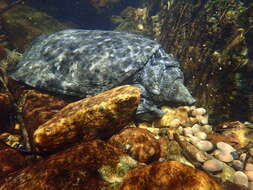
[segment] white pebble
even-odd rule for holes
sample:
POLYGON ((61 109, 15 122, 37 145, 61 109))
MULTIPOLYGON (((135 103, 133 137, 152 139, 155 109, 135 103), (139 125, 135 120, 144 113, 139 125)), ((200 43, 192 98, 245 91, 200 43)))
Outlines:
POLYGON ((201 140, 197 142, 195 146, 200 150, 205 151, 211 151, 213 148, 213 144, 209 141, 205 140, 201 140))
POLYGON ((197 146, 197 145, 200 140, 200 139, 194 136, 190 136, 191 141, 190 141, 193 145, 197 146))
POLYGON ((246 174, 244 172, 240 171, 236 171, 234 174, 233 178, 233 182, 239 185, 243 185, 247 187, 248 187, 248 178, 246 174))
POLYGON ((226 143, 222 142, 218 142, 216 145, 218 149, 225 153, 230 153, 236 151, 232 146, 226 143))
POLYGON ((208 116, 206 115, 207 116, 197 115, 196 118, 197 119, 199 123, 204 125, 208 124, 208 116))
POLYGON ((177 130, 178 134, 182 135, 184 130, 182 126, 179 126, 177 130))
POLYGON ((208 133, 207 134, 212 132, 212 126, 207 124, 208 125, 204 125, 201 127, 201 131, 208 133))
POLYGON ((195 134, 200 131, 201 131, 201 126, 198 124, 194 124, 191 129, 192 129, 192 133, 195 134))
POLYGON ((193 116, 202 115, 206 114, 206 109, 202 108, 197 108, 193 110, 192 113, 193 116))
POLYGON ((243 170, 243 163, 239 160, 233 160, 232 163, 232 167, 237 170, 243 170))
POLYGON ((228 162, 232 162, 233 160, 233 156, 229 153, 224 152, 220 152, 220 153, 216 155, 216 158, 220 160, 221 161, 228 163, 228 162))
POLYGON ((203 169, 210 172, 217 172, 222 170, 224 166, 223 162, 220 161, 216 159, 213 159, 205 161, 203 165, 203 169))
POLYGON ((176 118, 177 119, 173 119, 170 123, 170 127, 175 128, 180 126, 181 122, 180 120, 176 118))
POLYGON ((247 155, 246 153, 242 153, 240 156, 240 160, 243 162, 245 162, 247 155))
POLYGON ((195 136, 202 140, 205 140, 207 138, 207 134, 204 132, 200 131, 196 133, 195 136))
POLYGON ((193 135, 192 130, 192 128, 191 127, 188 127, 184 128, 184 135, 190 137, 188 136, 192 136, 193 135))
POLYGON ((247 176, 249 181, 253 181, 253 171, 244 171, 244 172, 247 176))
POLYGON ((247 163, 245 166, 245 170, 249 171, 253 171, 253 164, 251 163, 247 163))

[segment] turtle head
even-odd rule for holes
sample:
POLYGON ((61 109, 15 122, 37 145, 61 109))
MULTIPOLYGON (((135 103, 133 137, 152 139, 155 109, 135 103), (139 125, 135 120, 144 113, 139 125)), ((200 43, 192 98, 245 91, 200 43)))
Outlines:
POLYGON ((179 67, 168 67, 164 69, 162 73, 160 73, 161 76, 159 84, 160 89, 159 100, 159 101, 166 102, 176 103, 177 104, 190 105, 194 104, 196 101, 192 96, 189 91, 185 86, 183 82, 184 82, 184 79, 183 74, 179 67))

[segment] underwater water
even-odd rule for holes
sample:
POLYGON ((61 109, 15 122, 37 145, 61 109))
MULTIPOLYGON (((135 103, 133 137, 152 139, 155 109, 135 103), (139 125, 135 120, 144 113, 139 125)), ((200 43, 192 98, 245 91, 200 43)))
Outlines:
POLYGON ((0 190, 18 189, 109 189, 189 189, 194 186, 196 190, 201 189, 228 190, 253 189, 253 147, 252 143, 253 111, 253 2, 249 0, 200 0, 196 1, 182 0, 72 0, 0 0, 0 190))

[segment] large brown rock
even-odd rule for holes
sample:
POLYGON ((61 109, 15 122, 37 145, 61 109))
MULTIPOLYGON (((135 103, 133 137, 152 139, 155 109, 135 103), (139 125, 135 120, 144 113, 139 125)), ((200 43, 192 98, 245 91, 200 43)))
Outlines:
POLYGON ((69 144, 76 141, 81 138, 87 140, 97 138, 105 138, 109 137, 116 132, 120 130, 128 123, 132 120, 132 117, 140 101, 140 91, 138 88, 128 85, 118 87, 100 94, 96 96, 87 98, 70 104, 57 113, 54 117, 39 127, 34 134, 34 141, 41 150, 53 150, 58 148, 65 144, 69 144))
POLYGON ((1 142, 0 145, 0 178, 1 178, 8 174, 12 172, 20 169, 25 167, 28 163, 24 155, 13 149, 12 149, 1 142))
POLYGON ((223 190, 223 188, 216 183, 213 179, 203 172, 195 169, 191 167, 180 163, 176 161, 169 161, 165 162, 159 162, 151 164, 147 166, 132 169, 128 172, 122 185, 120 189, 123 190, 133 190, 133 189, 137 190, 141 189, 150 190, 157 190, 155 189, 164 190, 223 190))
POLYGON ((13 107, 13 102, 10 94, 5 92, 6 93, 0 93, 0 129, 1 129, 5 128, 8 124, 10 120, 9 120, 12 113, 13 107))
POLYGON ((32 139, 34 131, 42 124, 49 120, 50 119, 60 110, 65 106, 69 103, 68 102, 63 100, 60 98, 40 92, 36 90, 26 90, 20 94, 19 101, 19 105, 22 110, 22 114, 24 122, 24 124, 28 133, 30 139, 32 139))
POLYGON ((109 139, 109 143, 110 143, 127 152, 132 157, 137 160, 141 162, 146 162, 146 163, 151 161, 158 160, 160 156, 160 145, 158 141, 152 133, 145 129, 137 128, 127 128, 122 130, 119 134, 114 135, 109 139))
POLYGON ((114 147, 100 140, 92 140, 94 141, 84 142, 76 146, 74 146, 62 152, 52 155, 46 159, 42 159, 35 164, 17 172, 0 181, 0 190, 60 190, 64 189, 73 190, 96 190, 111 185, 109 183, 120 182, 127 171, 139 164, 134 160, 124 154, 114 147))

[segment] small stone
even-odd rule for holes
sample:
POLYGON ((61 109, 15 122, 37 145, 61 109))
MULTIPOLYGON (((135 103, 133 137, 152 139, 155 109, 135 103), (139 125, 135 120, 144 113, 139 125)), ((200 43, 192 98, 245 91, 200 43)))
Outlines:
POLYGON ((222 142, 218 142, 216 145, 216 147, 220 150, 225 153, 228 153, 236 151, 232 146, 226 143, 222 142))
POLYGON ((196 117, 197 116, 201 115, 205 115, 206 113, 206 109, 202 108, 197 108, 192 111, 192 115, 196 117))
POLYGON ((201 132, 201 126, 198 124, 194 124, 191 129, 192 129, 193 134, 195 134, 199 132, 200 130, 201 132))
POLYGON ((204 133, 208 133, 207 134, 212 132, 212 126, 210 125, 205 125, 201 127, 201 131, 206 132, 204 133))
POLYGON ((181 126, 179 126, 177 131, 178 133, 178 134, 182 135, 184 131, 183 127, 181 126))
POLYGON ((249 171, 244 171, 244 172, 247 176, 249 181, 253 181, 253 171, 247 170, 249 171))
POLYGON ((249 171, 253 171, 253 164, 251 163, 247 163, 245 166, 245 170, 249 171))
POLYGON ((222 170, 224 166, 223 164, 224 163, 216 159, 212 159, 210 160, 205 161, 203 165, 203 169, 210 172, 217 172, 222 170))
POLYGON ((197 144, 200 140, 200 139, 194 136, 190 136, 190 141, 193 145, 197 146, 197 144))
POLYGON ((233 182, 239 185, 243 185, 247 187, 248 187, 248 178, 246 174, 244 172, 240 171, 236 171, 234 174, 233 178, 233 182))
POLYGON ((242 153, 240 156, 240 160, 243 162, 245 162, 247 155, 246 153, 242 153))
POLYGON ((216 158, 220 160, 221 161, 228 163, 228 162, 232 162, 233 160, 233 156, 229 153, 224 152, 220 152, 220 153, 216 155, 216 158))
POLYGON ((232 163, 232 167, 236 170, 240 171, 243 170, 243 163, 239 160, 233 160, 232 163))
POLYGON ((196 118, 197 119, 199 123, 204 125, 208 124, 208 116, 197 115, 196 118))
POLYGON ((202 151, 206 151, 204 152, 208 151, 211 151, 213 148, 213 144, 209 141, 205 140, 201 140, 197 142, 195 146, 201 150, 202 151))
POLYGON ((239 154, 235 151, 230 153, 236 161, 237 160, 239 159, 239 154))
POLYGON ((187 136, 192 136, 193 135, 192 130, 192 128, 191 127, 187 127, 185 128, 184 129, 184 135, 187 136))
POLYGON ((195 136, 202 140, 205 140, 207 138, 207 134, 204 132, 200 131, 196 133, 195 136))
POLYGON ((181 122, 179 119, 173 119, 170 123, 170 127, 175 128, 180 126, 181 122))

